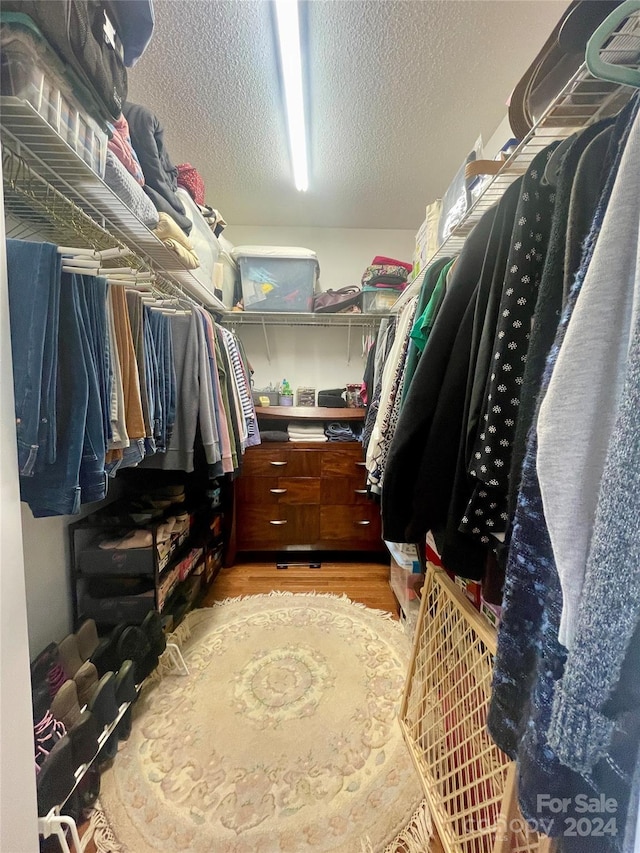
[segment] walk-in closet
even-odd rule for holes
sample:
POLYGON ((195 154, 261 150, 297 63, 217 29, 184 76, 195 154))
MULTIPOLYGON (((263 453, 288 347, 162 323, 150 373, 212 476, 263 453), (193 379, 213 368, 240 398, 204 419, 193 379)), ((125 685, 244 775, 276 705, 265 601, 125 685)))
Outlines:
POLYGON ((1 516, 0 599, 0 850, 5 853, 636 853, 640 850, 640 191, 640 0, 2 0, 0 7, 0 146, 2 162, 0 273, 1 516))

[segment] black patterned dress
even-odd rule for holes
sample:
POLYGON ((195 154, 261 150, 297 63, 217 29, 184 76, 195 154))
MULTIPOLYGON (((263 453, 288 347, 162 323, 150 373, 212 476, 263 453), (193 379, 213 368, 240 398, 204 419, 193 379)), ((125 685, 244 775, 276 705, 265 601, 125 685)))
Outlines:
POLYGON ((532 321, 549 238, 555 198, 555 188, 541 183, 547 161, 558 143, 553 143, 534 158, 523 181, 520 200, 516 212, 511 245, 501 300, 490 371, 486 387, 481 420, 469 465, 469 475, 478 481, 458 529, 487 543, 491 542, 490 535, 505 533, 508 525, 507 502, 512 443, 514 439, 532 321))

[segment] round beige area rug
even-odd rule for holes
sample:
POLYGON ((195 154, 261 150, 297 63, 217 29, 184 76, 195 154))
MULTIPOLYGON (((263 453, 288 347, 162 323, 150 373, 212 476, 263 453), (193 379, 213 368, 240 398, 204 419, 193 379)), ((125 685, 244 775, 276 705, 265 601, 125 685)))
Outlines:
POLYGON ((396 720, 411 647, 400 625, 385 614, 331 595, 272 594, 231 600, 189 614, 177 634, 190 673, 187 678, 168 673, 144 689, 135 708, 132 733, 103 777, 95 839, 98 850, 144 853, 187 851, 194 853, 340 853, 428 850, 430 827, 419 783, 396 720))

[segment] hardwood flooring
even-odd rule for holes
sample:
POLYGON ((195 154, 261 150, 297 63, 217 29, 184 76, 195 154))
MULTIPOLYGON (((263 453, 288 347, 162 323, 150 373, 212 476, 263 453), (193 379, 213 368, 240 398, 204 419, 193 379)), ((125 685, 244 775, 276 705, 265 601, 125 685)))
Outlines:
POLYGON ((339 595, 345 594, 351 599, 372 608, 388 611, 397 615, 397 605, 388 583, 389 569, 387 564, 358 562, 322 562, 320 569, 313 569, 306 565, 292 565, 286 569, 277 569, 275 561, 240 562, 230 568, 222 569, 211 586, 203 602, 204 606, 210 606, 214 601, 232 597, 269 593, 275 591, 332 593, 339 595))

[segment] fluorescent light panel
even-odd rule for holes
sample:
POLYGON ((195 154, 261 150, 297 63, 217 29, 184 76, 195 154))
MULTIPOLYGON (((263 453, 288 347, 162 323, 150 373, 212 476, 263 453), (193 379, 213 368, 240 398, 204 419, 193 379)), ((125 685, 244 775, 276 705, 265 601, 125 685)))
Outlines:
POLYGON ((305 115, 304 108, 302 70, 298 8, 298 0, 275 0, 281 68, 284 85, 289 138, 295 185, 299 191, 306 191, 308 187, 308 176, 305 115))

